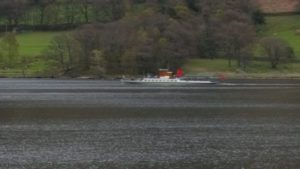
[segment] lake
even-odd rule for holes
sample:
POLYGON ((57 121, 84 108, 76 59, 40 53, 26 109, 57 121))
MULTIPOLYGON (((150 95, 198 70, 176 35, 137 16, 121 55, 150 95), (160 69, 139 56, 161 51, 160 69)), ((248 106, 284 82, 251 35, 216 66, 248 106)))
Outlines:
POLYGON ((128 169, 197 169, 201 168, 244 169, 295 169, 300 167, 300 80, 242 80, 228 81, 217 85, 199 86, 150 86, 126 85, 116 81, 86 80, 19 79, 0 79, 0 168, 69 169, 128 169))

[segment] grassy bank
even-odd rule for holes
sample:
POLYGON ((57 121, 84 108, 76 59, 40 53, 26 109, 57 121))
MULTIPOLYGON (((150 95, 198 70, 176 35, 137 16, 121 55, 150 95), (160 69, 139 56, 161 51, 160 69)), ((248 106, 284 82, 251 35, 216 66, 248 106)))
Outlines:
POLYGON ((44 76, 44 71, 47 66, 45 62, 41 59, 38 57, 42 55, 42 54, 48 47, 50 45, 52 38, 66 32, 21 32, 23 33, 18 33, 16 37, 19 45, 19 57, 22 58, 20 57, 30 58, 33 62, 29 63, 27 66, 26 70, 22 69, 22 67, 20 66, 15 66, 14 68, 10 68, 0 69, 0 77, 24 77, 22 76, 29 77, 40 77, 44 76))
POLYGON ((293 48, 296 56, 300 59, 300 15, 288 15, 286 16, 270 16, 266 17, 266 25, 262 27, 262 31, 260 35, 261 36, 274 36, 283 39, 289 43, 293 48))
POLYGON ((39 55, 45 50, 46 50, 50 43, 53 38, 54 37, 66 32, 27 32, 25 33, 21 33, 17 35, 17 39, 19 44, 19 52, 21 56, 26 56, 30 57, 31 56, 35 56, 39 55))
POLYGON ((284 64, 280 64, 277 69, 272 69, 269 62, 265 62, 253 61, 249 63, 245 70, 243 70, 237 67, 235 61, 232 62, 232 66, 228 66, 228 61, 224 59, 216 59, 212 60, 208 59, 191 59, 185 64, 184 69, 185 73, 191 75, 199 75, 208 74, 217 75, 224 74, 228 76, 226 77, 233 78, 285 78, 283 77, 290 78, 300 78, 300 64, 296 63, 284 64))

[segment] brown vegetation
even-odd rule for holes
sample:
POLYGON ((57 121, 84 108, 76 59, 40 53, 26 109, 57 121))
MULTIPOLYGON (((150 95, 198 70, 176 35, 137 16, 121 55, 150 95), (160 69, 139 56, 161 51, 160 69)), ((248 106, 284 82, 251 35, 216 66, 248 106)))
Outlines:
POLYGON ((282 13, 295 12, 300 10, 300 1, 298 0, 254 0, 261 9, 263 12, 268 13, 282 13))
POLYGON ((119 13, 114 10, 115 3, 102 4, 97 7, 110 6, 110 12, 114 22, 106 23, 96 23, 83 26, 66 37, 57 37, 53 42, 46 54, 51 63, 55 63, 55 67, 64 74, 75 74, 83 72, 92 72, 100 76, 104 74, 114 75, 115 74, 137 74, 154 73, 160 68, 167 68, 171 70, 175 70, 183 65, 186 59, 195 57, 215 59, 213 58, 228 58, 230 65, 232 60, 237 60, 237 66, 244 69, 247 65, 248 58, 251 56, 251 48, 256 36, 255 27, 256 20, 252 17, 256 10, 248 0, 220 2, 219 0, 191 1, 180 0, 176 1, 148 1, 140 2, 136 5, 143 5, 143 9, 138 13, 131 11, 125 5, 117 6, 125 13, 119 13))

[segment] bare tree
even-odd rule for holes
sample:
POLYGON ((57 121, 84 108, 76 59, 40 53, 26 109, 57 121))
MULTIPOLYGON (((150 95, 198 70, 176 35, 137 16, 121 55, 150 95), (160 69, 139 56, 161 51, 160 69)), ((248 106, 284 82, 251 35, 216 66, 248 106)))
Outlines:
POLYGON ((85 25, 84 27, 78 30, 74 33, 74 39, 79 43, 81 50, 79 62, 81 63, 80 66, 83 71, 87 71, 90 70, 92 61, 92 57, 94 56, 93 51, 99 48, 99 40, 100 40, 99 36, 99 32, 97 28, 92 25, 85 25))
POLYGON ((278 38, 274 37, 266 37, 261 40, 261 45, 263 50, 270 62, 273 69, 276 69, 278 65, 279 64, 285 60, 290 59, 294 56, 294 53, 292 48, 284 41, 278 38))
POLYGON ((247 49, 251 50, 250 47, 253 43, 254 42, 256 37, 256 33, 251 21, 250 16, 231 10, 227 10, 224 14, 222 20, 223 18, 223 22, 220 30, 218 30, 218 33, 221 39, 221 47, 222 45, 225 52, 225 54, 228 59, 229 66, 231 66, 231 63, 232 59, 236 59, 239 67, 245 68, 249 54, 250 53, 245 51, 247 51, 247 49))
POLYGON ((73 35, 71 34, 64 34, 66 35, 61 35, 54 37, 48 49, 45 54, 46 55, 48 60, 51 61, 52 65, 54 65, 55 68, 59 69, 58 71, 64 74, 68 74, 73 73, 78 70, 81 54, 81 48, 78 41, 75 40, 73 35))
POLYGON ((232 22, 226 25, 223 25, 223 30, 222 34, 223 38, 223 46, 225 50, 229 63, 230 67, 231 65, 231 61, 232 59, 236 59, 239 67, 241 67, 245 68, 247 62, 247 58, 249 58, 244 55, 245 50, 254 42, 255 34, 254 30, 253 29, 250 25, 240 22, 232 22))

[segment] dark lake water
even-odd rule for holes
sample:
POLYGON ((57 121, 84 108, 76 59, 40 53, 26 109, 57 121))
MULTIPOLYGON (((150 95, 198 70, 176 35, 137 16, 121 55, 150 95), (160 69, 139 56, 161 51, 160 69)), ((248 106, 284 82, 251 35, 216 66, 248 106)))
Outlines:
POLYGON ((0 79, 0 168, 49 169, 166 169, 208 169, 212 168, 237 169, 300 169, 300 80, 253 80, 249 81, 241 80, 228 82, 216 85, 206 86, 142 86, 126 85, 116 81, 80 80, 32 80, 0 79))

